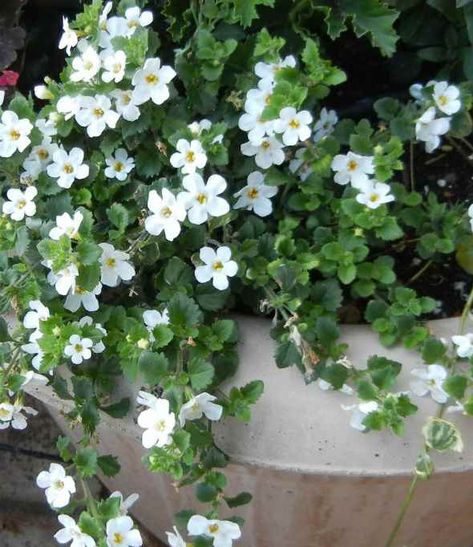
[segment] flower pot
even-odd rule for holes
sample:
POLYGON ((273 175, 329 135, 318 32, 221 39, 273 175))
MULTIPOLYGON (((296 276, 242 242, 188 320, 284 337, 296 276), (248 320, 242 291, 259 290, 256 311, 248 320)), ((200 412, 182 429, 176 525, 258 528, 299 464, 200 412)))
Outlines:
MULTIPOLYGON (((224 389, 260 378, 265 382, 265 392, 253 411, 251 423, 245 424, 230 418, 215 427, 217 444, 230 455, 232 461, 227 470, 230 496, 244 489, 253 494, 253 502, 239 511, 246 520, 243 537, 239 544, 246 547, 351 547, 382 546, 392 528, 409 483, 414 463, 422 445, 421 428, 427 417, 436 414, 437 406, 431 399, 412 396, 420 411, 407 420, 405 437, 399 438, 388 432, 363 434, 349 427, 350 414, 340 407, 354 402, 353 398, 342 393, 321 391, 316 384, 305 385, 301 373, 294 367, 277 371, 273 358, 274 346, 269 334, 269 321, 255 318, 243 318, 239 321, 241 330, 240 355, 241 361, 237 373, 224 389)), ((466 417, 455 414, 446 416, 458 424, 463 434, 465 449, 462 454, 435 455, 436 471, 431 479, 421 482, 396 544, 420 547, 466 547, 473 544, 471 517, 473 510, 473 432, 466 417)), ((120 459, 123 468, 115 478, 102 478, 109 489, 119 489, 125 493, 140 492, 141 499, 133 508, 134 515, 160 538, 165 539, 165 530, 170 530, 177 510, 196 506, 192 489, 185 488, 178 492, 167 477, 147 472, 140 460, 145 452, 140 443, 141 430, 130 417, 127 422, 104 416, 98 431, 101 452, 116 454, 120 459)), ((342 327, 343 340, 349 344, 348 357, 356 367, 364 367, 368 357, 374 354, 383 355, 405 364, 399 379, 399 390, 409 389, 409 369, 422 364, 419 354, 400 347, 385 349, 368 325, 342 327)), ((45 403, 62 428, 68 429, 61 413, 68 409, 68 402, 60 400, 46 386, 29 387, 31 393, 45 403)), ((448 338, 458 331, 458 319, 432 321, 430 326, 436 335, 448 338)))

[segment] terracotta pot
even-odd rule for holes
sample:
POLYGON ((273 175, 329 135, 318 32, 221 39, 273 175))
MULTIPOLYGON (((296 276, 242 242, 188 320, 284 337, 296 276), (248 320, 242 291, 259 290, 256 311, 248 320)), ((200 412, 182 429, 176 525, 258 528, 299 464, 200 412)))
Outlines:
MULTIPOLYGON (((241 363, 236 375, 225 388, 235 385, 240 386, 254 379, 263 379, 266 391, 253 411, 253 418, 248 425, 229 418, 215 428, 217 444, 231 456, 232 462, 227 470, 230 495, 244 489, 254 494, 253 502, 239 511, 246 520, 243 537, 239 544, 246 547, 377 547, 383 545, 392 527, 408 485, 415 460, 422 443, 421 428, 427 417, 435 414, 437 406, 430 398, 414 398, 420 412, 407 419, 406 435, 401 439, 388 432, 363 434, 349 427, 350 414, 340 406, 354 402, 351 397, 338 392, 323 392, 314 384, 306 386, 299 371, 294 368, 277 370, 273 360, 274 344, 269 335, 269 322, 256 318, 240 319, 241 338, 240 349, 241 363)), ((430 480, 421 483, 396 545, 414 547, 467 547, 473 544, 473 432, 466 417, 455 415, 449 416, 463 431, 465 449, 464 453, 435 456, 436 472, 430 480)), ((177 510, 196 506, 192 490, 187 488, 177 492, 166 477, 145 471, 140 460, 144 453, 140 441, 141 431, 132 420, 116 420, 105 416, 99 428, 100 451, 119 455, 123 468, 117 477, 103 479, 108 487, 128 493, 138 491, 141 497, 134 509, 135 517, 161 538, 165 540, 165 530, 170 530, 177 510)), ((383 347, 368 326, 347 326, 342 329, 344 341, 349 344, 348 356, 355 366, 363 367, 371 354, 384 355, 405 364, 399 380, 399 390, 408 389, 411 368, 422 364, 418 354, 399 347, 390 350, 383 347)), ((68 408, 68 403, 57 399, 48 387, 31 388, 32 394, 44 402, 60 425, 68 430, 61 413, 68 408)), ((458 331, 458 319, 432 321, 431 326, 434 333, 447 338, 458 331)))

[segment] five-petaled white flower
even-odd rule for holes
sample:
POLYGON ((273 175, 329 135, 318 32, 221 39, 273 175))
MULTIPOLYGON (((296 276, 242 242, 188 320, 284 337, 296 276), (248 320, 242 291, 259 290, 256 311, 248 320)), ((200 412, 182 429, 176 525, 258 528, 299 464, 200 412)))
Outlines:
POLYGON ((314 142, 318 142, 333 132, 335 126, 338 121, 338 117, 335 110, 327 110, 325 107, 320 110, 319 118, 314 125, 313 129, 314 133, 313 138, 314 142))
POLYGON ((359 186, 359 192, 356 197, 357 202, 364 205, 370 209, 376 209, 382 204, 391 202, 395 200, 395 197, 390 192, 391 189, 389 185, 373 180, 368 180, 359 186))
POLYGON ((254 70, 256 75, 261 78, 261 82, 266 83, 273 83, 278 72, 280 70, 287 67, 294 68, 296 64, 296 60, 294 56, 288 54, 285 58, 274 63, 270 63, 260 62, 256 63, 254 70))
POLYGON ((29 343, 21 345, 21 349, 26 353, 33 356, 31 363, 33 367, 38 371, 42 365, 43 351, 39 345, 38 340, 42 337, 42 333, 38 330, 36 330, 29 336, 29 343))
POLYGON ((169 325, 169 317, 168 310, 164 309, 162 313, 156 310, 147 310, 143 312, 143 319, 146 326, 147 330, 151 333, 156 326, 161 325, 169 325))
POLYGON ((86 310, 90 312, 98 311, 99 307, 99 303, 97 297, 102 291, 102 285, 100 282, 91 292, 81 287, 76 284, 73 290, 68 294, 64 304, 64 308, 72 312, 76 312, 81 306, 86 310))
POLYGON ((473 356, 473 333, 469 333, 464 335, 458 335, 452 336, 452 342, 457 346, 456 351, 457 355, 461 358, 469 358, 473 356))
POLYGON ((126 61, 127 60, 125 52, 121 50, 111 52, 107 52, 108 54, 103 56, 103 65, 102 80, 106 82, 113 82, 117 83, 121 81, 124 77, 125 73, 126 61))
POLYGON ((78 335, 71 335, 69 339, 69 344, 65 346, 64 351, 65 355, 70 358, 73 364, 81 364, 83 360, 87 360, 91 358, 92 354, 91 349, 93 345, 93 341, 88 338, 82 338, 78 335))
POLYGON ((2 209, 3 213, 11 217, 12 220, 18 221, 22 221, 25 216, 32 217, 36 212, 36 206, 33 200, 37 194, 37 189, 33 186, 29 186, 23 191, 16 188, 12 188, 7 191, 7 198, 9 201, 4 202, 2 209))
POLYGON ((62 508, 68 505, 72 494, 76 493, 76 487, 73 478, 67 475, 63 466, 56 463, 51 463, 48 471, 43 471, 39 473, 36 479, 36 484, 41 488, 45 489, 46 498, 52 508, 62 508))
POLYGON ((47 166, 47 173, 51 178, 56 178, 59 187, 69 189, 75 180, 81 180, 87 178, 89 174, 89 166, 83 162, 84 160, 84 151, 78 147, 74 147, 68 152, 62 148, 53 153, 53 162, 47 166))
POLYGON ((132 264, 128 262, 130 256, 128 253, 115 249, 114 246, 108 243, 100 243, 99 245, 102 249, 102 254, 100 258, 101 268, 101 280, 102 284, 113 288, 119 284, 120 280, 127 281, 131 280, 135 274, 135 270, 132 264))
POLYGON ((128 175, 133 169, 135 165, 135 162, 133 158, 128 156, 127 152, 124 148, 120 148, 115 151, 114 155, 109 158, 105 159, 107 166, 104 172, 106 177, 111 178, 115 178, 120 181, 125 181, 128 175))
POLYGON ((30 153, 23 163, 23 167, 26 173, 34 179, 38 177, 41 172, 45 170, 52 160, 53 155, 60 147, 56 144, 51 142, 51 137, 46 137, 41 144, 33 147, 30 153))
POLYGON ((71 54, 71 50, 78 44, 78 37, 75 31, 69 27, 69 22, 67 17, 63 17, 63 32, 60 39, 58 46, 59 49, 65 49, 68 56, 71 54))
POLYGON ((58 113, 63 115, 66 121, 70 119, 76 115, 80 109, 81 101, 83 96, 75 96, 63 95, 58 101, 56 105, 56 109, 58 113))
POLYGON ((254 156, 256 165, 263 169, 267 169, 273 165, 279 165, 284 162, 285 156, 283 149, 283 145, 279 140, 274 137, 264 137, 259 144, 254 144, 249 141, 241 145, 241 152, 247 156, 254 156))
POLYGON ((350 421, 350 426, 359 431, 366 431, 367 427, 363 423, 364 419, 370 414, 377 411, 380 405, 375 401, 369 401, 357 404, 349 405, 341 405, 342 409, 351 411, 352 413, 350 421))
POLYGON ((218 399, 208 393, 204 392, 197 395, 184 404, 179 411, 179 421, 182 428, 187 420, 188 421, 199 419, 204 415, 208 419, 212 421, 217 421, 221 418, 223 410, 222 406, 212 402, 218 399))
POLYGON ((107 543, 107 547, 141 547, 143 543, 140 533, 134 526, 133 520, 128 516, 121 516, 109 520, 106 524, 107 543))
POLYGON ((138 107, 138 103, 135 98, 131 90, 126 90, 116 89, 111 92, 110 95, 115 101, 115 106, 117 113, 121 116, 127 121, 134 121, 138 119, 140 115, 140 111, 138 107))
POLYGON ((231 209, 228 203, 225 199, 218 196, 225 191, 227 184, 224 178, 219 175, 211 175, 206 184, 200 174, 194 173, 183 177, 182 185, 186 191, 179 193, 177 197, 178 201, 182 201, 187 210, 187 215, 190 223, 199 225, 205 222, 211 217, 218 217, 226 214, 231 209))
POLYGON ((54 537, 59 544, 65 544, 71 542, 70 547, 95 547, 97 542, 89 535, 81 531, 81 530, 73 518, 64 514, 60 514, 58 519, 63 528, 56 533, 54 537))
POLYGON ((75 116, 76 121, 80 126, 85 127, 89 137, 99 137, 107 127, 114 129, 119 119, 119 114, 111 109, 112 105, 110 99, 104 95, 96 95, 93 97, 85 96, 81 98, 80 105, 80 109, 75 116))
MULTIPOLYGON (((90 82, 98 73, 101 66, 101 61, 100 57, 94 48, 89 45, 84 45, 83 51, 76 57, 72 61, 72 65, 73 71, 70 76, 71 81, 76 82, 84 81, 85 82, 90 82)), ((79 48, 82 46, 79 43, 79 48)))
POLYGON ((333 158, 331 166, 332 170, 336 172, 334 180, 337 184, 344 185, 350 183, 353 187, 358 188, 368 180, 368 175, 372 175, 374 172, 374 160, 373 156, 365 156, 349 151, 346 155, 340 154, 337 155, 333 158))
POLYGON ((416 138, 421 141, 425 142, 425 148, 426 152, 430 153, 440 146, 440 137, 448 132, 450 128, 450 117, 436 118, 436 112, 435 107, 432 106, 427 109, 417 121, 415 126, 416 138))
POLYGON ((168 85, 177 74, 170 66, 165 65, 161 66, 161 62, 159 58, 146 59, 143 68, 136 71, 132 79, 132 83, 134 87, 133 95, 137 104, 141 104, 146 102, 151 99, 156 105, 162 105, 170 96, 168 85))
POLYGON ((221 246, 216 251, 209 247, 201 247, 199 257, 204 264, 195 268, 195 277, 199 283, 205 283, 211 280, 214 287, 219 290, 224 290, 228 288, 229 284, 228 277, 234 277, 238 270, 238 266, 236 262, 231 259, 231 251, 229 247, 221 246))
POLYGON ((56 292, 64 297, 69 291, 74 291, 76 284, 76 279, 79 274, 76 264, 70 264, 70 265, 62 269, 57 272, 50 271, 48 274, 47 279, 50 284, 55 286, 56 292))
POLYGON ((272 211, 272 203, 270 198, 274 197, 277 193, 277 187, 271 186, 264 184, 265 180, 265 176, 260 171, 254 171, 247 176, 247 185, 233 195, 238 199, 234 206, 235 209, 244 208, 252 212, 261 217, 268 216, 272 211))
POLYGON ((36 410, 28 406, 24 406, 20 403, 16 402, 13 404, 6 402, 0 403, 0 430, 10 427, 17 430, 24 430, 27 426, 27 419, 23 412, 34 416, 38 414, 36 410))
POLYGON ((448 399, 448 395, 443 388, 443 384, 448 375, 447 370, 442 366, 437 364, 433 364, 426 367, 413 369, 410 373, 419 379, 410 382, 410 387, 414 394, 418 396, 424 396, 430 394, 434 401, 441 404, 445 403, 448 399))
POLYGON ((33 300, 29 302, 29 306, 30 310, 26 313, 23 319, 23 326, 28 329, 38 330, 41 322, 46 320, 50 317, 50 313, 48 308, 42 304, 40 300, 33 300))
POLYGON ((125 12, 125 16, 126 22, 131 34, 139 27, 149 26, 153 20, 153 16, 152 12, 147 10, 141 11, 138 6, 128 8, 125 12))
MULTIPOLYGON (((85 316, 80 319, 79 324, 80 327, 89 326, 94 325, 94 328, 100 331, 104 337, 107 335, 107 331, 104 329, 100 323, 94 323, 90 316, 85 316)), ((105 350, 105 346, 101 340, 92 346, 92 351, 95 353, 101 353, 105 350)))
POLYGON ((164 188, 160 197, 154 189, 150 191, 148 197, 148 207, 152 214, 145 219, 145 230, 152 235, 158 236, 164 231, 165 236, 168 241, 173 241, 179 234, 181 230, 181 222, 186 218, 186 212, 184 204, 179 200, 168 190, 164 188))
POLYGON ((79 229, 83 219, 83 215, 80 211, 76 211, 72 217, 66 212, 61 215, 56 216, 56 226, 50 230, 49 237, 54 240, 58 240, 64 235, 72 239, 78 238, 79 229))
POLYGON ((241 531, 238 525, 232 521, 209 519, 200 515, 194 515, 188 520, 187 528, 189 535, 196 536, 202 535, 212 538, 214 547, 231 547, 233 542, 241 537, 241 531))
POLYGON ((187 544, 182 537, 176 527, 177 526, 173 526, 173 532, 168 532, 166 531, 167 540, 170 547, 187 547, 187 544))
POLYGON ((286 107, 280 110, 279 118, 274 123, 274 131, 277 133, 282 133, 282 140, 285 145, 290 146, 297 144, 298 141, 305 141, 311 136, 311 130, 309 126, 312 123, 313 119, 309 111, 303 110, 298 113, 294 107, 286 107))
POLYGON ((119 498, 119 509, 120 515, 125 516, 133 505, 137 502, 139 498, 139 494, 135 493, 130 494, 127 498, 124 498, 122 493, 119 491, 115 491, 110 494, 110 498, 119 498))
POLYGON ((183 174, 188 174, 195 173, 196 169, 201 169, 207 164, 207 156, 200 142, 197 140, 188 141, 184 139, 179 139, 176 144, 176 152, 171 155, 170 160, 171 165, 176 168, 179 168, 183 174))
POLYGON ((0 130, 0 157, 10 157, 16 152, 23 152, 29 145, 31 141, 29 136, 33 128, 33 126, 27 118, 20 119, 16 113, 11 111, 4 111, 1 117, 0 130))
POLYGON ((162 447, 171 443, 172 439, 172 433, 174 429, 176 420, 174 413, 169 411, 169 401, 165 399, 155 399, 150 407, 139 414, 137 421, 138 425, 145 430, 142 436, 142 443, 144 447, 148 449, 155 446, 162 447))
POLYGON ((449 85, 445 80, 441 82, 436 82, 434 86, 433 95, 434 100, 439 110, 450 116, 459 111, 461 107, 460 94, 459 88, 453 85, 449 85))

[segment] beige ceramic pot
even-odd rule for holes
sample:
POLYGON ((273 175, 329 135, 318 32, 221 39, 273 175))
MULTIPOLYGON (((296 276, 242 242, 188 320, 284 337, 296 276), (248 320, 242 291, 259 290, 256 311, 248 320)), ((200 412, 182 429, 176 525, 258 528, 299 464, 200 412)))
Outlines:
MULTIPOLYGON (((407 489, 414 463, 422 442, 420 430, 427 417, 435 414, 437 405, 430 399, 415 399, 420 411, 408 419, 405 437, 399 438, 388 432, 362 434, 349 426, 350 413, 340 407, 354 402, 351 397, 338 392, 324 392, 315 384, 305 385, 301 374, 295 367, 277 371, 273 358, 274 344, 269 335, 269 322, 256 318, 244 318, 239 321, 241 333, 240 354, 241 362, 237 374, 225 388, 235 385, 240 386, 254 379, 263 379, 266 391, 253 411, 253 419, 248 425, 229 418, 215 428, 217 444, 232 457, 227 472, 230 480, 229 495, 245 490, 254 494, 253 502, 239 511, 246 520, 243 538, 238 544, 245 547, 383 547, 407 489)), ((473 544, 473 430, 466 416, 452 415, 464 434, 464 453, 435 457, 436 472, 430 480, 421 483, 396 545, 412 547, 469 547, 473 544)), ((102 479, 110 489, 119 489, 125 494, 139 491, 141 498, 132 511, 137 519, 165 541, 165 531, 172 528, 175 511, 196 506, 192 490, 187 488, 177 492, 168 479, 145 470, 140 460, 145 452, 140 443, 141 432, 132 419, 122 421, 105 416, 99 428, 100 451, 115 454, 121 459, 122 470, 116 477, 102 479)), ((384 355, 405 364, 399 383, 399 390, 407 389, 410 379, 409 369, 422 364, 417 354, 401 348, 387 349, 381 346, 376 335, 366 326, 347 326, 342 329, 343 339, 349 346, 348 356, 355 366, 363 367, 371 354, 384 355)), ((58 400, 48 387, 38 386, 30 388, 31 393, 43 401, 59 424, 67 431, 67 427, 61 415, 68 407, 67 401, 58 400)), ((431 322, 433 333, 447 338, 458 331, 458 319, 448 319, 431 322)))

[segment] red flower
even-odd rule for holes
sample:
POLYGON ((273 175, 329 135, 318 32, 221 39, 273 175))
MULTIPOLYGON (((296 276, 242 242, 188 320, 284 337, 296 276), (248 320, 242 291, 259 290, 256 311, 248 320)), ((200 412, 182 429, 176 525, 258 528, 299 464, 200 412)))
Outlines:
POLYGON ((3 72, 2 70, 2 74, 0 77, 0 86, 5 87, 15 87, 19 78, 19 74, 15 71, 8 70, 4 70, 3 72))

